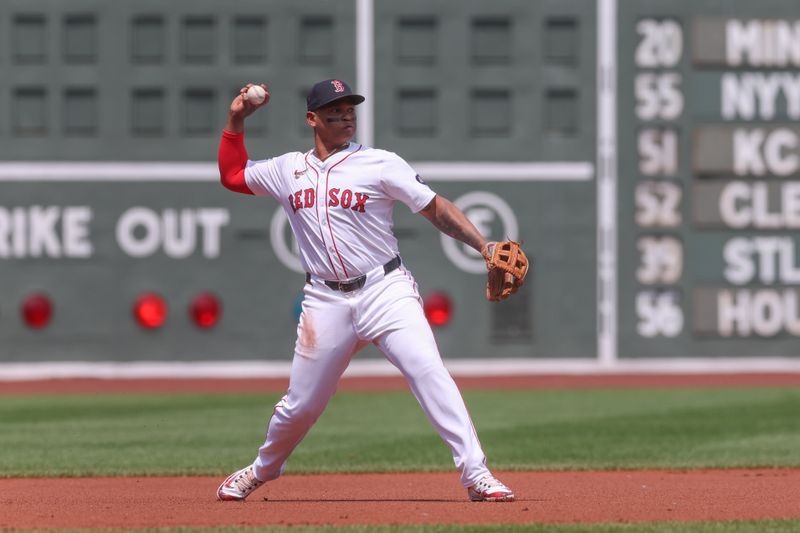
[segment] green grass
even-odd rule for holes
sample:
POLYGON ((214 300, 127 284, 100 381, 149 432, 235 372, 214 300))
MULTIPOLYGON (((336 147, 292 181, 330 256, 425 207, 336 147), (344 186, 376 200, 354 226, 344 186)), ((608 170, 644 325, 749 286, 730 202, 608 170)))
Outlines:
MULTIPOLYGON (((497 525, 465 526, 447 525, 425 526, 373 526, 330 527, 220 528, 197 529, 193 528, 129 530, 138 533, 298 533, 527 533, 794 533, 800 529, 800 521, 788 520, 768 521, 742 521, 686 523, 607 524, 593 525, 497 525)), ((86 530, 72 533, 111 533, 112 530, 86 530)), ((31 531, 27 533, 43 533, 43 531, 31 531)), ((112 533, 121 533, 120 529, 112 533)))
MULTIPOLYGON (((579 469, 728 467, 749 466, 800 466, 800 390, 793 388, 536 391, 469 391, 464 394, 493 469, 579 469)), ((222 475, 254 458, 278 394, 222 395, 201 395, 0 396, 0 476, 209 474, 222 475)), ((380 393, 339 393, 291 459, 286 473, 437 470, 453 470, 451 455, 429 424, 412 396, 405 392, 380 393)))

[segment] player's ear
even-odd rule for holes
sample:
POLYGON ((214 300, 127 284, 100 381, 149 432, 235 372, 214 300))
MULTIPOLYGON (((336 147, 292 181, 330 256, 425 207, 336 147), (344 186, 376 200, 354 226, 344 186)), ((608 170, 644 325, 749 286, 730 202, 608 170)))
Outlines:
POLYGON ((307 111, 306 118, 306 122, 310 127, 314 128, 317 124, 318 120, 319 120, 317 114, 311 111, 307 111))

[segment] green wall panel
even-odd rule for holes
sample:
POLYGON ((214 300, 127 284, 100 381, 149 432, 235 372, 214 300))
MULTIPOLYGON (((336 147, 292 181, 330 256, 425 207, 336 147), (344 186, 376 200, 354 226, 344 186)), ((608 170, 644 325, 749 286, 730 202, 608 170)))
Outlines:
POLYGON ((165 2, 153 0, 9 0, 0 5, 0 26, 16 38, 0 48, 0 159, 63 160, 214 160, 216 151, 216 135, 224 122, 228 104, 243 84, 268 82, 276 105, 253 119, 253 134, 276 151, 286 151, 309 138, 304 123, 303 95, 314 82, 334 75, 354 80, 355 2, 259 0, 184 0, 165 2))
MULTIPOLYGON (((215 359, 285 359, 292 353, 296 321, 295 306, 304 284, 304 275, 287 266, 276 248, 293 249, 275 218, 275 201, 230 193, 215 183, 70 183, 44 187, 40 184, 18 184, 6 190, 0 210, 0 251, 4 274, 0 280, 0 336, 4 342, 0 360, 215 359), (168 319, 162 329, 151 331, 140 329, 132 317, 133 302, 141 293, 153 291, 163 296, 169 307, 168 319), (42 290, 54 300, 55 312, 52 324, 42 330, 28 329, 19 320, 17 305, 28 295, 42 290), (188 304, 196 294, 212 290, 223 302, 223 318, 217 327, 207 331, 196 328, 188 317, 188 304)), ((585 209, 593 184, 497 184, 488 192, 483 184, 433 184, 436 190, 457 202, 473 197, 463 208, 491 238, 499 239, 517 227, 534 264, 529 283, 516 297, 500 304, 485 301, 485 274, 465 271, 471 261, 482 269, 482 258, 472 257, 458 245, 455 262, 445 253, 445 239, 422 217, 399 205, 394 215, 403 259, 416 277, 423 297, 435 291, 445 291, 455 304, 452 322, 436 331, 443 354, 449 357, 588 357, 594 352, 595 306, 587 304, 594 292, 594 210, 585 209), (564 209, 581 213, 564 223, 564 209), (570 274, 553 277, 551 271, 570 274)))
POLYGON ((595 2, 582 0, 548 1, 509 0, 500 2, 462 1, 455 10, 452 0, 415 0, 402 2, 376 1, 375 54, 381 59, 376 62, 376 141, 423 160, 454 160, 559 161, 584 160, 595 150, 595 2))

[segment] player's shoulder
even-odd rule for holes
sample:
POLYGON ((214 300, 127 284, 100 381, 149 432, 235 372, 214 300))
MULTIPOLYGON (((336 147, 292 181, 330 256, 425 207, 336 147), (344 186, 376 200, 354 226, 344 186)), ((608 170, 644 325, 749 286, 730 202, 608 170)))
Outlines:
POLYGON ((365 157, 370 157, 376 160, 388 163, 405 162, 405 160, 397 153, 384 149, 366 146, 362 145, 360 152, 363 152, 365 157))
POLYGON ((361 149, 359 151, 377 158, 400 158, 400 156, 394 152, 385 149, 361 145, 361 149))
POLYGON ((301 160, 306 157, 307 153, 296 151, 292 151, 276 156, 276 159, 283 161, 288 161, 292 162, 297 160, 301 160))

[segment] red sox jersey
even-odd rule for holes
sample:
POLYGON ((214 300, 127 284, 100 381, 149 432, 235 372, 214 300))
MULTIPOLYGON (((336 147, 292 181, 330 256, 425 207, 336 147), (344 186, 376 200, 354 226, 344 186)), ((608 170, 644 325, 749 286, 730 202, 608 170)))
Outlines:
POLYGON ((306 271, 320 278, 330 280, 344 280, 357 277, 389 261, 399 254, 398 243, 392 232, 394 202, 400 200, 416 213, 429 204, 435 194, 403 159, 394 153, 352 143, 322 162, 310 151, 306 153, 292 152, 262 161, 248 161, 245 171, 246 184, 255 195, 271 195, 280 202, 285 211, 299 246, 301 263, 306 271))

